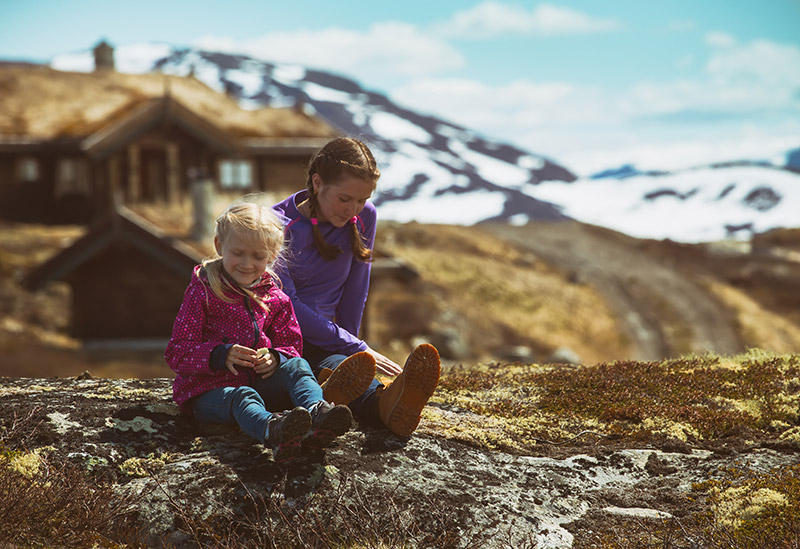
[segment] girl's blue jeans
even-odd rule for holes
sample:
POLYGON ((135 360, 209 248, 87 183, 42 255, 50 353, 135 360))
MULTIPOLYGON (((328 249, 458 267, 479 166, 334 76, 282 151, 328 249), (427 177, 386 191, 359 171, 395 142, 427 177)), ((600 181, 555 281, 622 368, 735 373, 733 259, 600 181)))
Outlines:
POLYGON ((258 379, 253 386, 223 387, 212 389, 194 398, 192 406, 197 422, 206 423, 237 424, 245 434, 263 443, 268 436, 267 427, 273 413, 289 409, 295 406, 301 406, 307 409, 322 399, 322 391, 307 361, 302 358, 292 358, 282 362, 273 375, 265 379, 258 379))
MULTIPOLYGON (((378 401, 376 392, 381 383, 377 380, 373 380, 368 389, 360 396, 348 404, 355 418, 364 423, 381 425, 378 409, 378 401)), ((303 358, 307 360, 315 375, 319 375, 323 368, 335 369, 349 356, 341 354, 335 354, 320 348, 304 340, 303 345, 303 358)))

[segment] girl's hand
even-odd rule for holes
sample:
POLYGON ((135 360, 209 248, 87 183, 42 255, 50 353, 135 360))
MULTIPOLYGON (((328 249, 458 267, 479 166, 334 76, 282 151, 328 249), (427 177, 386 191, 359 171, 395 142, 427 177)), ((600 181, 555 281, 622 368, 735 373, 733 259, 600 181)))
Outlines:
POLYGON ((390 359, 369 347, 365 350, 374 357, 376 361, 376 366, 377 370, 386 375, 394 377, 395 376, 402 372, 402 368, 390 359))
POLYGON ((233 345, 230 349, 226 358, 225 365, 230 372, 235 375, 240 374, 236 368, 236 366, 252 368, 257 359, 257 352, 253 349, 243 346, 237 345, 233 345))
POLYGON ((279 362, 272 352, 267 352, 262 356, 258 357, 254 365, 254 370, 257 374, 261 375, 262 379, 268 378, 274 374, 279 364, 279 362))

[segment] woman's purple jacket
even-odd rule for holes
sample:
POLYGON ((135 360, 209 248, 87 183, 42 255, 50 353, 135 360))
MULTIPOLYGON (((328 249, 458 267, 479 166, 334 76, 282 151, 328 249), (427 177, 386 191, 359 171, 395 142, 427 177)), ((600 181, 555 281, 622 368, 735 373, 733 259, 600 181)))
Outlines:
MULTIPOLYGON (((367 344, 358 337, 359 330, 368 293, 371 264, 357 259, 351 250, 351 229, 349 224, 341 228, 322 222, 318 226, 327 242, 338 246, 344 251, 333 260, 327 261, 321 257, 314 245, 311 221, 298 211, 297 206, 308 196, 305 190, 288 197, 273 207, 284 220, 286 229, 287 249, 275 267, 283 285, 283 289, 290 297, 305 340, 327 351, 349 355, 367 349, 367 344)), ((358 228, 367 247, 373 249, 377 222, 377 214, 374 206, 369 200, 357 217, 358 228)))

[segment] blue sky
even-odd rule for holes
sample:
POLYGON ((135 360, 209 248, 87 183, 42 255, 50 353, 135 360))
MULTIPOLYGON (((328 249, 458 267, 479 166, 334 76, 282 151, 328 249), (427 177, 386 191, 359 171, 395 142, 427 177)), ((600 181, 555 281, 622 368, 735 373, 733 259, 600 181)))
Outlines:
POLYGON ((580 173, 631 161, 646 167, 677 167, 709 160, 773 156, 800 145, 800 2, 796 0, 724 0, 618 1, 576 0, 541 2, 438 0, 397 2, 313 1, 149 1, 125 2, 90 1, 0 0, 0 58, 45 61, 56 55, 88 49, 103 37, 121 49, 145 40, 242 52, 273 61, 296 62, 345 74, 409 107, 440 116, 496 138, 554 158, 580 173))

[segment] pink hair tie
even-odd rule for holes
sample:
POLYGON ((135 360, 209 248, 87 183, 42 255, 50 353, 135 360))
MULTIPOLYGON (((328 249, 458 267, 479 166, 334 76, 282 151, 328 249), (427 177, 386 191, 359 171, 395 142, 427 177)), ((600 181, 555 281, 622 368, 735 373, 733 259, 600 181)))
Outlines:
POLYGON ((316 226, 318 225, 318 221, 317 218, 312 217, 311 219, 310 217, 310 221, 312 225, 316 226))
POLYGON ((356 224, 358 220, 358 218, 357 216, 353 216, 350 221, 351 223, 356 224))

